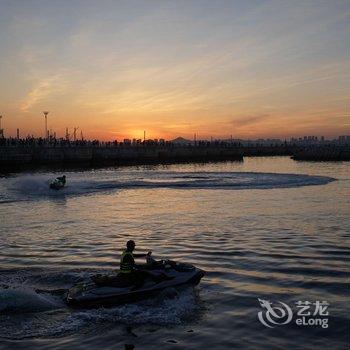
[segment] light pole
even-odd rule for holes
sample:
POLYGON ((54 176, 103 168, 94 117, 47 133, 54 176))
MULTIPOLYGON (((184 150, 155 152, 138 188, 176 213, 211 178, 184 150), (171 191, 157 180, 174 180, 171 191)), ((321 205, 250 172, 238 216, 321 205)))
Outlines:
POLYGON ((43 112, 45 119, 45 137, 47 140, 48 136, 47 121, 47 116, 49 113, 49 111, 45 111, 43 112))
POLYGON ((2 115, 0 115, 0 138, 3 138, 4 136, 2 128, 2 115))

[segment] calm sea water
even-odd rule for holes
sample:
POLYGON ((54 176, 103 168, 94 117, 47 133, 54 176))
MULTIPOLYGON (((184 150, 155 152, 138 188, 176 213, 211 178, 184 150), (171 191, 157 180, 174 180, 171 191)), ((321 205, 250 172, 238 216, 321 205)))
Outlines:
MULTIPOLYGON (((124 349, 126 343, 138 349, 315 349, 325 348, 345 349, 350 342, 350 306, 350 238, 349 215, 350 163, 317 163, 295 162, 286 157, 265 158, 246 158, 243 163, 224 163, 126 167, 81 171, 67 171, 68 187, 62 191, 49 191, 47 183, 59 173, 41 171, 7 175, 0 178, 0 348, 73 349, 124 349), (119 255, 126 241, 133 238, 139 252, 151 250, 156 258, 167 258, 192 263, 208 272, 198 287, 182 290, 176 298, 169 298, 165 295, 142 302, 106 309, 72 310, 64 303, 64 293, 71 285, 96 273, 113 271, 118 268, 119 255), (317 325, 297 325, 297 301, 324 301, 328 303, 328 328, 317 325), (293 319, 286 324, 269 323, 268 315, 257 299, 288 305, 293 313, 293 319), (257 316, 261 310, 263 318, 272 329, 262 324, 257 316)), ((275 317, 272 321, 280 323, 284 320, 275 317)))

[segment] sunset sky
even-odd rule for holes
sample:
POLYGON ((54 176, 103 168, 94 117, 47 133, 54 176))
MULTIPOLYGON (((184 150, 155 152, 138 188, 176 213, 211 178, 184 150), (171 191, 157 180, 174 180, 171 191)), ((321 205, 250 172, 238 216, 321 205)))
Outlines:
POLYGON ((196 132, 199 138, 226 138, 231 135, 242 138, 279 137, 310 135, 324 135, 328 137, 350 133, 350 1, 322 0, 305 1, 201 0, 96 1, 52 0, 0 0, 0 112, 6 136, 14 136, 18 127, 23 137, 29 133, 38 136, 44 135, 44 119, 41 111, 49 110, 49 126, 60 136, 64 135, 66 127, 80 127, 87 138, 105 139, 142 138, 145 129, 148 137, 170 139, 180 136, 190 138, 196 132))

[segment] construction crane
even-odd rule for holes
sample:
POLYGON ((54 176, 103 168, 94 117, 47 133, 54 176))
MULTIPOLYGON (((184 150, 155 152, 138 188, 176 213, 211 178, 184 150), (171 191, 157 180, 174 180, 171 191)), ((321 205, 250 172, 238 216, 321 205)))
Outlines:
POLYGON ((79 127, 74 127, 73 138, 74 141, 76 141, 76 132, 78 131, 79 127))
POLYGON ((66 136, 66 141, 69 141, 70 140, 70 136, 68 127, 66 127, 66 134, 65 138, 66 136))

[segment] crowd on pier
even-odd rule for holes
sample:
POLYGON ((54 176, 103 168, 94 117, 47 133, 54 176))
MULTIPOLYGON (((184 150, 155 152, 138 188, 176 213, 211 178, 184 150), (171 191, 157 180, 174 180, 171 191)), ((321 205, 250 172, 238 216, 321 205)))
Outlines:
POLYGON ((126 139, 119 141, 81 140, 67 140, 62 138, 58 139, 54 138, 47 139, 41 138, 28 137, 24 139, 22 138, 13 138, 0 138, 0 146, 15 147, 93 147, 155 147, 153 146, 162 147, 206 147, 223 147, 223 148, 235 146, 241 146, 241 142, 235 141, 226 141, 218 140, 208 141, 204 140, 192 141, 184 141, 180 142, 172 141, 167 141, 163 139, 149 139, 145 140, 133 139, 134 140, 126 139))
POLYGON ((25 138, 0 137, 0 146, 11 147, 164 147, 168 148, 179 147, 216 147, 221 148, 244 147, 287 147, 294 146, 311 149, 312 148, 338 146, 350 146, 350 136, 340 136, 338 139, 328 140, 313 138, 306 139, 298 138, 300 139, 291 138, 290 140, 270 139, 246 140, 237 139, 221 140, 188 140, 180 138, 170 141, 162 139, 125 139, 121 141, 111 141, 89 140, 82 139, 76 140, 72 140, 64 138, 56 138, 52 137, 46 138, 29 136, 25 138))

